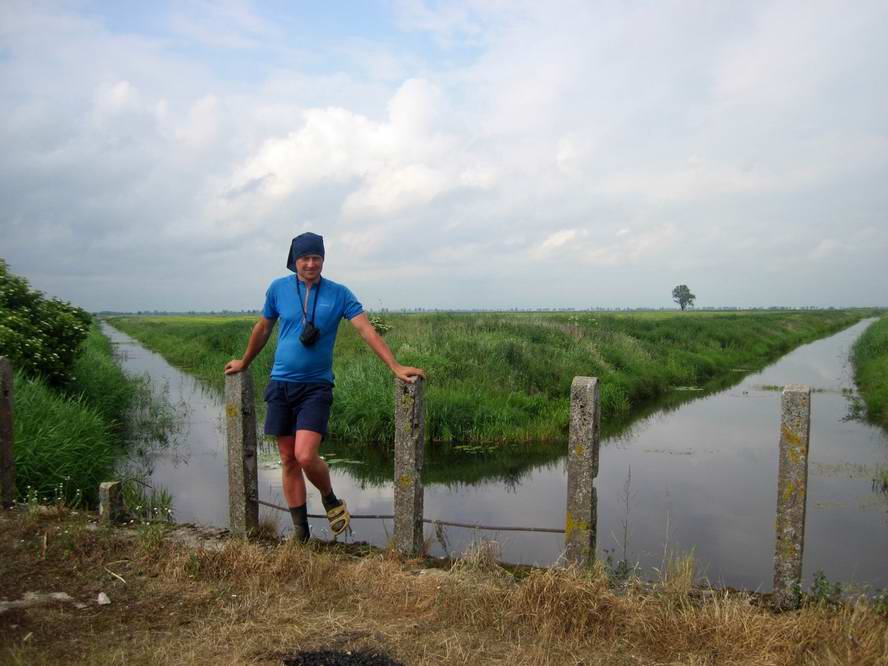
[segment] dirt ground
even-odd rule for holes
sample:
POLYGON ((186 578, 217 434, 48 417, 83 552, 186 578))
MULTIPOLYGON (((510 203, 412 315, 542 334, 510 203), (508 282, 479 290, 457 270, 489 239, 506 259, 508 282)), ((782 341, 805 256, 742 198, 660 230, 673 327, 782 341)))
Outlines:
POLYGON ((481 551, 444 567, 422 560, 404 561, 392 553, 363 547, 243 541, 151 525, 107 529, 98 525, 94 514, 46 508, 0 512, 0 664, 282 664, 510 664, 782 664, 811 663, 888 664, 888 621, 866 605, 818 606, 780 615, 762 607, 755 597, 691 589, 689 580, 673 576, 654 588, 640 585, 614 590, 600 570, 590 574, 560 570, 514 572, 501 568, 481 551), (109 603, 98 603, 102 592, 109 603))

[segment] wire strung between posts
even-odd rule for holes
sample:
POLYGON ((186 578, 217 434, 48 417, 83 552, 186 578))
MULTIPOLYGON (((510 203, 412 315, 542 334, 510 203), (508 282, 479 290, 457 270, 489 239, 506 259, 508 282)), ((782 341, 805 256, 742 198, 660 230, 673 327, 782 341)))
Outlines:
MULTIPOLYGON (((349 513, 351 519, 394 519, 394 515, 366 514, 357 515, 349 513)), ((289 513, 289 508, 275 504, 266 502, 262 500, 258 500, 258 504, 262 505, 289 513)), ((325 519, 327 518, 326 514, 307 514, 307 518, 321 518, 325 519)))
MULTIPOLYGON (((423 523, 438 525, 493 531, 516 531, 550 533, 565 534, 565 529, 509 526, 489 526, 477 524, 455 522, 425 518, 423 518, 423 523)), ((394 520, 394 515, 372 514, 350 514, 350 518, 355 519, 385 519, 394 520)), ((288 508, 261 500, 257 500, 259 504, 286 512, 290 512, 288 508)), ((326 514, 307 514, 307 518, 327 518, 326 514)))

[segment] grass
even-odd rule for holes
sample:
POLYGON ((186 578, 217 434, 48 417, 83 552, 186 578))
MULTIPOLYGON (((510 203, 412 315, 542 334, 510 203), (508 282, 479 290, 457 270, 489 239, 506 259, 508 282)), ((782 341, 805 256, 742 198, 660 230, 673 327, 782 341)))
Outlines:
POLYGON ((775 613, 762 595, 695 587, 692 560, 678 557, 666 568, 662 579, 649 585, 633 579, 615 589, 600 565, 589 573, 570 569, 505 569, 495 562, 495 547, 482 544, 454 563, 400 559, 391 552, 333 546, 224 541, 218 549, 194 549, 173 542, 161 525, 137 530, 96 530, 89 515, 53 511, 0 515, 0 597, 15 601, 31 590, 64 591, 87 608, 61 602, 0 613, 0 662, 15 664, 79 663, 84 664, 280 664, 283 658, 301 650, 377 651, 408 665, 458 664, 759 664, 764 666, 803 663, 877 665, 888 661, 888 620, 877 603, 860 598, 825 604, 814 600, 796 612, 775 613), (109 607, 94 603, 99 590, 111 597, 109 607))
POLYGON ((112 426, 97 409, 82 398, 70 398, 51 389, 42 380, 25 377, 18 372, 15 377, 15 449, 17 485, 18 494, 23 498, 54 499, 60 495, 67 501, 74 501, 75 497, 84 497, 87 502, 96 500, 99 483, 107 479, 119 452, 112 426))
MULTIPOLYGON (((504 442, 559 441, 567 435, 570 384, 575 375, 600 377, 602 418, 607 423, 625 422, 654 401, 679 392, 684 400, 700 393, 672 391, 675 387, 701 387, 738 380, 744 373, 764 366, 798 345, 838 331, 870 313, 863 310, 722 313, 550 313, 418 314, 386 315, 386 321, 392 328, 385 338, 401 363, 425 367, 430 379, 427 395, 427 433, 432 440, 458 442, 504 442)), ((116 317, 110 322, 167 358, 174 365, 194 375, 221 392, 224 381, 222 371, 225 361, 242 356, 254 317, 116 317)), ((337 383, 330 435, 339 440, 357 442, 389 441, 393 433, 392 380, 388 369, 375 358, 348 324, 343 322, 337 341, 334 369, 337 383)), ((272 341, 251 367, 260 397, 267 381, 276 345, 272 341)))
MULTIPOLYGON (((113 360, 111 343, 93 326, 74 365, 72 382, 61 390, 52 388, 40 378, 26 377, 20 373, 15 374, 15 429, 17 490, 21 499, 49 499, 68 502, 83 501, 90 506, 96 504, 99 483, 109 479, 128 442, 146 427, 136 416, 142 412, 134 408, 154 404, 146 380, 127 377, 113 360)), ((157 411, 156 407, 148 410, 152 429, 157 427, 157 411)))
POLYGON ((855 381, 865 405, 868 419, 888 429, 888 318, 882 318, 869 326, 853 347, 852 356, 855 372, 855 381))

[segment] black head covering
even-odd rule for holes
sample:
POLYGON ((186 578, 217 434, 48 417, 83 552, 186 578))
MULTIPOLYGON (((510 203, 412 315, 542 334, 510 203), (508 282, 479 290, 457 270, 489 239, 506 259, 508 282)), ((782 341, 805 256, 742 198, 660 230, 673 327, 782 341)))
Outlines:
POLYGON ((291 245, 287 261, 287 268, 293 272, 296 272, 296 259, 308 255, 318 255, 323 258, 325 255, 324 245, 322 236, 310 232, 306 232, 292 239, 291 245))

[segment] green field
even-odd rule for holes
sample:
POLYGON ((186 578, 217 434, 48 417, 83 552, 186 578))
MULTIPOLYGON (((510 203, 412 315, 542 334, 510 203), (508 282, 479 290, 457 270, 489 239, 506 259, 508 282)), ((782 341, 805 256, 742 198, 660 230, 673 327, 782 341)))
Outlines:
MULTIPOLYGON (((765 311, 734 313, 482 313, 385 315, 392 328, 385 338, 401 363, 423 367, 428 372, 427 431, 431 440, 461 442, 518 442, 563 440, 567 433, 569 388, 574 375, 598 376, 602 383, 602 417, 606 426, 624 422, 677 387, 700 387, 732 381, 773 361, 796 346, 845 328, 871 313, 863 310, 765 311)), ((221 392, 224 382, 222 368, 227 360, 242 356, 254 317, 165 316, 161 317, 116 317, 110 322, 168 359, 172 364, 196 376, 221 392)), ((342 322, 335 352, 336 390, 330 435, 344 442, 390 441, 393 431, 393 391, 390 371, 369 351, 348 323, 342 322)), ((274 339, 251 366, 259 397, 267 381, 275 346, 274 339)))
POLYGON ((883 318, 869 327, 854 345, 852 356, 855 369, 855 380, 866 406, 868 419, 888 429, 888 318, 883 318))

